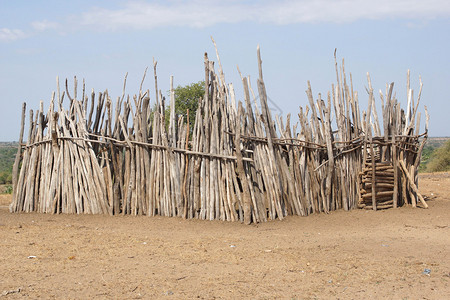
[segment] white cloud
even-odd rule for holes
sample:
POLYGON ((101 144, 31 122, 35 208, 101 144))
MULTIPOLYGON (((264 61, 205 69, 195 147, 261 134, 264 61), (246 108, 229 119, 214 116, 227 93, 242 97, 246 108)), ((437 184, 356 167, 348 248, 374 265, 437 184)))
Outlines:
POLYGON ((205 27, 220 23, 233 23, 243 21, 252 17, 241 13, 242 5, 226 5, 226 3, 213 1, 209 2, 197 1, 185 2, 175 1, 168 4, 157 4, 141 2, 128 2, 124 8, 117 10, 113 10, 101 8, 95 8, 90 11, 83 14, 79 20, 81 25, 92 25, 99 26, 104 29, 109 29, 113 30, 122 28, 145 29, 150 29, 162 26, 178 26, 205 27))
POLYGON ((43 31, 51 29, 57 29, 59 26, 59 24, 54 22, 46 21, 48 20, 45 20, 41 21, 36 21, 31 23, 32 27, 36 30, 39 31, 43 31))
POLYGON ((36 21, 31 23, 32 30, 28 30, 27 34, 23 30, 19 29, 0 28, 0 42, 10 42, 15 41, 21 39, 28 38, 35 35, 36 32, 41 32, 52 29, 60 29, 60 25, 57 23, 45 20, 43 21, 36 21))
POLYGON ((94 8, 76 17, 77 23, 86 26, 94 26, 99 29, 108 30, 133 29, 152 29, 157 27, 172 26, 206 27, 221 23, 236 23, 246 21, 277 24, 314 23, 329 22, 335 23, 350 22, 362 19, 378 19, 393 18, 410 20, 429 19, 440 17, 450 17, 450 1, 446 0, 381 0, 377 1, 365 0, 322 0, 248 1, 243 3, 239 1, 206 1, 202 0, 186 1, 174 0, 176 1, 158 2, 129 1, 120 9, 94 8))
POLYGON ((23 31, 18 29, 0 28, 0 41, 5 42, 9 42, 24 38, 26 37, 26 35, 23 31))
POLYGON ((437 18, 450 18, 450 1, 446 0, 300 0, 247 0, 243 1, 233 0, 187 0, 149 1, 129 0, 119 8, 101 7, 88 8, 85 12, 75 15, 65 15, 63 24, 45 20, 30 22, 30 27, 27 33, 20 29, 0 28, 0 42, 9 42, 29 37, 37 33, 55 29, 60 34, 83 28, 112 31, 133 29, 146 30, 163 27, 180 26, 203 28, 219 24, 251 22, 279 25, 305 23, 347 23, 359 20, 401 19, 406 21, 408 26, 425 26, 430 19, 437 18))

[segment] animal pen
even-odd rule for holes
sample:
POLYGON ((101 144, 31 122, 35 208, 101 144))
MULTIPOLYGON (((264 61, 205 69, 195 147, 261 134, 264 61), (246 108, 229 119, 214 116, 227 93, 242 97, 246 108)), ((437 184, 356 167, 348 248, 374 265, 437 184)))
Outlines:
POLYGON ((107 92, 86 94, 84 80, 80 96, 76 79, 71 93, 66 80, 65 91, 60 91, 59 83, 46 112, 42 102, 38 110, 29 112, 28 140, 23 142, 26 105, 23 105, 19 147, 13 171, 13 200, 10 206, 10 212, 22 212, 165 216, 214 220, 240 221, 246 224, 284 218, 289 215, 306 215, 340 209, 348 210, 358 208, 377 210, 405 205, 428 207, 418 191, 418 167, 427 136, 428 116, 426 112, 425 133, 419 135, 420 121, 419 105, 422 85, 415 101, 408 74, 406 110, 402 109, 393 90, 393 83, 387 85, 385 94, 380 91, 381 119, 377 112, 374 91, 368 74, 368 105, 366 111, 361 111, 357 92, 353 90, 352 77, 348 78, 343 65, 336 64, 336 83, 323 99, 320 93, 314 98, 309 81, 306 93, 310 105, 299 109, 297 124, 291 125, 290 115, 272 117, 268 104, 259 49, 257 55, 259 71, 256 96, 249 77, 242 77, 244 102, 236 101, 233 85, 226 83, 218 55, 218 71, 205 53, 205 92, 199 103, 193 128, 189 126, 189 120, 175 114, 175 101, 172 77, 170 91, 170 114, 166 114, 165 99, 158 87, 155 61, 154 66, 154 99, 150 105, 151 92, 140 89, 137 95, 125 97, 125 92, 114 101, 107 92))

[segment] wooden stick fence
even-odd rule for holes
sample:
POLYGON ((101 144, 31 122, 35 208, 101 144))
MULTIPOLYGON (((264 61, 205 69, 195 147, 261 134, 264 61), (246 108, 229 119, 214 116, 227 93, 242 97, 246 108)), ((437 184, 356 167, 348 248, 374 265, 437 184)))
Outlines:
POLYGON ((350 74, 349 87, 343 61, 340 68, 336 62, 336 84, 323 100, 320 94, 314 99, 310 83, 306 92, 309 104, 305 109, 300 108, 298 123, 292 126, 289 114, 285 123, 279 115, 273 120, 268 105, 259 47, 257 89, 260 102, 259 107, 249 77, 241 77, 245 101, 237 103, 232 84, 226 84, 218 54, 219 72, 215 71, 214 64, 205 53, 205 93, 199 104, 193 129, 182 117, 175 116, 173 81, 171 77, 169 119, 166 126, 165 99, 158 87, 155 61, 154 66, 155 92, 154 105, 150 106, 150 90, 143 91, 141 86, 138 94, 125 99, 125 92, 113 102, 108 92, 86 95, 84 82, 79 98, 76 78, 71 96, 66 79, 65 91, 53 93, 49 108, 45 113, 42 101, 37 112, 30 111, 28 140, 22 145, 25 119, 25 103, 22 112, 22 125, 19 139, 21 143, 13 170, 13 201, 10 206, 11 212, 119 214, 172 216, 213 220, 242 221, 246 224, 284 218, 288 215, 306 215, 340 209, 348 210, 356 207, 378 209, 410 204, 416 206, 418 198, 422 206, 427 207, 417 190, 420 156, 427 137, 428 113, 424 135, 419 136, 420 114, 418 110, 422 85, 415 104, 409 81, 406 113, 393 93, 393 83, 388 85, 385 94, 380 92, 382 111, 382 128, 379 123, 371 81, 368 75, 368 111, 360 112, 358 93, 353 88, 350 74))

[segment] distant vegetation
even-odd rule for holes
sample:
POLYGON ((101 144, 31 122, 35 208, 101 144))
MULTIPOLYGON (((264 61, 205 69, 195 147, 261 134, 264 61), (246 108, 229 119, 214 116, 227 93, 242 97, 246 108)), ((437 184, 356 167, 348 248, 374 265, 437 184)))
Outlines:
POLYGON ((432 146, 427 146, 427 152, 424 147, 424 153, 422 157, 425 162, 425 167, 423 171, 428 172, 437 172, 450 171, 450 138, 445 143, 439 147, 433 149, 432 146), (426 159, 423 158, 427 155, 426 159))
POLYGON ((419 168, 419 172, 436 172, 429 169, 431 168, 428 168, 428 164, 433 160, 436 155, 433 155, 434 152, 441 147, 447 142, 450 141, 450 137, 429 137, 424 148, 422 153, 421 162, 419 168))
POLYGON ((419 171, 424 172, 426 171, 427 164, 429 163, 431 155, 438 147, 432 146, 427 144, 424 148, 422 153, 421 162, 419 167, 419 171))
POLYGON ((15 157, 17 150, 17 144, 13 143, 0 143, 0 184, 11 184, 12 182, 12 168, 14 163, 15 157))

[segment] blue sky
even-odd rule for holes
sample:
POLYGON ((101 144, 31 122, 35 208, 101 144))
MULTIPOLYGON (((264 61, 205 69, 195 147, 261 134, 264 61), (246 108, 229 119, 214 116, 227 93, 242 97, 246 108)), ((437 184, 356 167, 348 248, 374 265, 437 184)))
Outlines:
MULTIPOLYGON (((406 106, 406 72, 410 68, 412 87, 417 97, 420 75, 423 82, 421 112, 426 104, 431 115, 429 135, 434 136, 450 136, 449 116, 450 108, 450 0, 412 0, 368 1, 362 0, 254 1, 21 1, 0 1, 0 141, 18 140, 21 105, 26 100, 28 109, 37 109, 42 99, 47 110, 52 93, 56 88, 56 75, 63 81, 67 77, 71 85, 75 75, 80 81, 85 77, 87 89, 101 92, 107 89, 114 100, 121 95, 124 76, 128 71, 127 94, 136 94, 146 67, 152 68, 153 56, 158 62, 159 85, 164 93, 169 89, 169 75, 174 75, 175 86, 203 80, 203 53, 208 52, 210 59, 216 60, 215 51, 210 36, 214 37, 218 47, 227 82, 235 85, 238 99, 243 99, 237 64, 244 75, 257 79, 256 46, 260 44, 267 92, 275 110, 296 115, 299 107, 307 104, 306 94, 307 80, 311 81, 314 95, 326 95, 335 79, 333 52, 336 47, 339 59, 345 58, 346 72, 352 73, 354 86, 359 93, 361 107, 365 110, 367 105, 366 72, 370 73, 375 91, 385 91, 385 83, 394 82, 398 99, 406 106)), ((153 90, 153 77, 148 75, 143 87, 153 90)))

